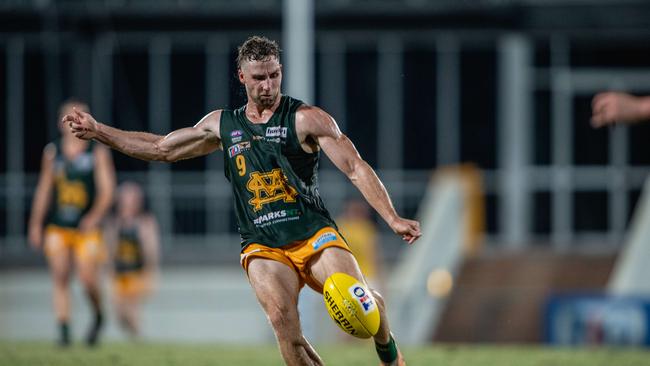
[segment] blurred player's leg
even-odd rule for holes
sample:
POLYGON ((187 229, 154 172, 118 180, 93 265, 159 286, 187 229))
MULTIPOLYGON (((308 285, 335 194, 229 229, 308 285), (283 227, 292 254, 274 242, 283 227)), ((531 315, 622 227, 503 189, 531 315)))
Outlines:
POLYGON ((287 365, 323 365, 322 361, 318 355, 302 334, 297 307, 298 296, 300 289, 298 275, 288 266, 279 262, 262 258, 252 258, 248 266, 248 276, 252 287, 273 328, 283 357, 287 365))
MULTIPOLYGON (((311 266, 311 271, 313 278, 322 285, 331 274, 338 272, 346 273, 365 282, 365 280, 353 255, 349 252, 343 249, 336 247, 326 248, 314 261, 311 266)), ((376 290, 372 290, 374 296, 377 302, 380 314, 380 326, 378 331, 374 338, 378 354, 384 365, 403 365, 404 362, 400 353, 390 332, 389 323, 387 318, 385 304, 382 296, 376 290)))
MULTIPOLYGON (((60 346, 66 346, 70 344, 69 326, 70 310, 69 284, 71 275, 71 265, 72 260, 70 251, 62 245, 49 245, 49 247, 59 246, 54 250, 49 250, 47 256, 53 284, 53 304, 56 318, 60 328, 59 341, 60 346)), ((46 237, 46 247, 48 247, 48 240, 51 244, 55 239, 46 237)))
POLYGON ((95 247, 98 245, 94 237, 85 242, 82 242, 81 249, 75 253, 76 267, 78 271, 79 278, 81 282, 94 314, 91 325, 86 338, 87 344, 91 346, 97 344, 100 330, 103 324, 103 315, 101 305, 101 296, 99 284, 100 268, 100 255, 95 247), (90 250, 87 248, 95 248, 90 250))
POLYGON ((132 337, 136 339, 139 335, 138 319, 139 297, 137 294, 129 294, 127 288, 122 288, 115 291, 114 300, 115 298, 115 308, 120 326, 132 337))

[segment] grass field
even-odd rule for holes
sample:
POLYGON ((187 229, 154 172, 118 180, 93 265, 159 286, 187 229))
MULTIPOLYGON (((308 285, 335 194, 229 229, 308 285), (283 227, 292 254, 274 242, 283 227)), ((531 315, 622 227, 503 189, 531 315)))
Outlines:
MULTIPOLYGON (((284 365, 275 346, 257 346, 248 348, 243 346, 211 345, 151 344, 146 343, 134 344, 112 343, 103 344, 98 349, 88 349, 80 345, 62 350, 48 343, 20 342, 0 342, 0 366, 19 365, 29 366, 46 365, 60 366, 77 365, 108 366, 147 365, 165 366, 186 365, 222 365, 226 366, 253 365, 284 365)), ((522 346, 507 346, 442 345, 426 348, 413 348, 404 350, 409 366, 427 365, 464 366, 504 366, 508 365, 519 366, 553 366, 578 365, 593 366, 650 365, 650 351, 635 349, 564 349, 522 346)), ((360 365, 377 365, 378 363, 371 346, 366 344, 354 346, 329 346, 317 347, 327 365, 353 366, 360 365)))

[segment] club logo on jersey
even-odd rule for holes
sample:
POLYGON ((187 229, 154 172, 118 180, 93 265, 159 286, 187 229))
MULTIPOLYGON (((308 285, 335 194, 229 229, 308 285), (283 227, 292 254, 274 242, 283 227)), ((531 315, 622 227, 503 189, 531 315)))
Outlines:
POLYGON ((228 154, 230 158, 232 158, 237 155, 245 151, 250 149, 251 145, 249 141, 245 141, 234 145, 228 148, 228 154))
POLYGON ((134 264, 137 262, 139 253, 137 244, 133 240, 125 239, 121 239, 118 245, 118 249, 116 255, 116 259, 123 263, 134 264))
POLYGON ((240 130, 235 130, 230 133, 230 135, 232 143, 236 143, 241 141, 243 137, 243 132, 240 130))
POLYGON ((263 227, 276 224, 283 222, 291 221, 299 219, 300 213, 299 209, 291 209, 287 210, 281 210, 268 213, 258 217, 252 221, 258 227, 263 227))
POLYGON ((264 173, 258 172, 252 172, 246 186, 246 188, 255 196, 247 202, 252 205, 255 212, 261 210, 263 205, 273 202, 281 200, 287 203, 292 203, 296 202, 296 197, 298 193, 288 182, 286 177, 280 168, 276 168, 269 172, 264 173))
POLYGON ((72 206, 81 209, 87 207, 89 203, 89 199, 85 184, 81 181, 75 180, 68 180, 65 175, 62 173, 57 175, 56 181, 57 193, 57 202, 59 206, 72 206))
POLYGON ((374 299, 369 295, 360 283, 357 283, 349 288, 348 290, 352 297, 358 301, 362 307, 365 314, 369 313, 370 311, 374 309, 375 305, 374 299))
POLYGON ((329 232, 326 233, 322 234, 312 243, 312 246, 314 250, 318 250, 322 245, 332 241, 338 240, 336 234, 329 232))
POLYGON ((278 138, 276 137, 286 138, 287 134, 287 127, 283 127, 278 126, 274 127, 267 127, 265 136, 268 138, 278 138))

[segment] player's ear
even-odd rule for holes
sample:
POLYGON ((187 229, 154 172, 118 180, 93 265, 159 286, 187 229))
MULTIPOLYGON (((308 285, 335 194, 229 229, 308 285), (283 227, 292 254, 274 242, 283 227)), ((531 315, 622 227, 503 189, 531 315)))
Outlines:
POLYGON ((242 67, 238 68, 238 76, 240 83, 244 84, 244 74, 241 68, 242 67))

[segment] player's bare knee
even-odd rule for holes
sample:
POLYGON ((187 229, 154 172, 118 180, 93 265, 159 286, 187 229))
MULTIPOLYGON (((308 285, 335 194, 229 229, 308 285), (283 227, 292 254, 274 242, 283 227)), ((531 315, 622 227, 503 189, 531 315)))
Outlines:
POLYGON ((80 275, 80 281, 83 287, 88 291, 92 291, 96 290, 97 286, 96 281, 94 276, 90 275, 82 275, 84 274, 80 275))
POLYGON ((69 282, 69 276, 65 273, 57 273, 52 276, 54 286, 57 288, 66 288, 69 282))

